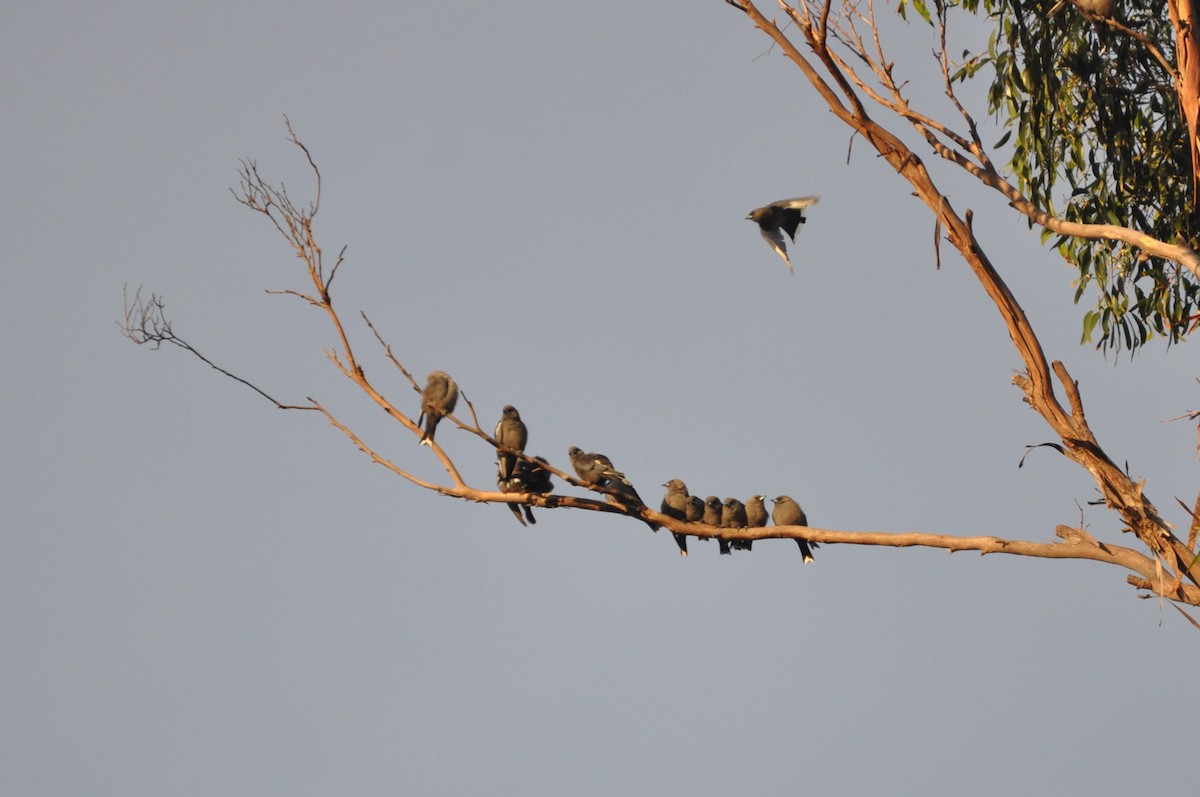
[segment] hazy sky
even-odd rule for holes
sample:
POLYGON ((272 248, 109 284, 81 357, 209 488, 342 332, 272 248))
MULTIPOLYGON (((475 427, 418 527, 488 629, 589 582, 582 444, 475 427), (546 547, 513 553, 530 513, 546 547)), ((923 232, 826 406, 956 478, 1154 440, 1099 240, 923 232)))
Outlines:
MULTIPOLYGON (((443 478, 433 456, 337 375, 321 352, 335 343, 323 315, 266 289, 306 288, 298 262, 267 222, 233 201, 239 157, 304 199, 313 185, 282 124, 288 113, 326 180, 317 230, 327 254, 349 245, 334 291, 370 377, 413 414, 418 404, 357 318, 366 310, 410 370, 452 372, 489 426, 511 402, 530 425, 529 450, 565 467, 568 445, 606 452, 656 504, 664 481, 680 477, 699 495, 793 494, 819 527, 1053 539, 1055 524, 1086 522, 1098 539, 1131 545, 1082 470, 1045 448, 1017 467, 1026 446, 1053 438, 1009 381, 1020 362, 992 305, 948 245, 934 269, 932 218, 886 165, 833 119, 798 73, 736 9, 712 1, 642 3, 407 3, 9 4, 0 36, 3 157, 0 233, 6 245, 3 478, 0 523, 0 792, 13 795, 778 794, 1120 794, 1182 791, 1193 785, 1190 695, 1200 638, 1170 606, 1137 598, 1120 571, 1095 564, 826 545, 806 567, 792 541, 766 542, 731 558, 698 541, 684 560, 668 535, 611 515, 541 510, 536 527, 520 528, 503 506, 459 503, 419 490, 372 464, 315 413, 285 413, 180 352, 136 348, 118 334, 123 284, 163 293, 176 331, 214 359, 288 402, 317 397, 385 454, 426 477, 443 478), (787 271, 744 215, 758 204, 797 194, 820 194, 787 271)), ((1101 444, 1137 476, 1173 523, 1198 489, 1195 429, 1160 421, 1200 405, 1190 344, 1115 363, 1078 344, 1082 308, 1071 305, 1071 271, 999 202, 937 165, 956 207, 976 209, 975 227, 1054 356, 1071 368, 1101 444)), ((913 26, 895 56, 918 95, 938 99, 926 30, 913 26)), ((439 438, 475 486, 493 484, 493 453, 470 435, 444 426, 439 438)))

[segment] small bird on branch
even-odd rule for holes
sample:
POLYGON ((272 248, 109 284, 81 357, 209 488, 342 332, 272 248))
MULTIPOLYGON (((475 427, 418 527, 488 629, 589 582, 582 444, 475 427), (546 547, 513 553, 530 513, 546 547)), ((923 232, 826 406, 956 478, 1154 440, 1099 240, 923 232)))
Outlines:
MULTIPOLYGON (((625 474, 616 470, 609 458, 603 454, 584 452, 576 446, 569 447, 568 453, 572 466, 580 480, 587 484, 606 488, 626 498, 633 506, 640 507, 646 506, 625 474)), ((648 520, 643 521, 656 533, 660 526, 648 520)), ((609 496, 608 500, 612 502, 613 496, 609 496)))
MULTIPOLYGON (((808 526, 808 520, 802 508, 790 496, 782 495, 774 499, 775 507, 772 514, 772 518, 776 526, 808 526)), ((804 563, 812 563, 814 559, 809 542, 799 538, 795 538, 801 552, 804 563)), ((816 543, 811 543, 811 547, 818 547, 816 543)))
POLYGON ((434 439, 436 428, 442 417, 454 411, 458 396, 458 387, 454 380, 444 371, 432 371, 427 378, 427 383, 422 393, 421 413, 417 422, 420 426, 424 421, 425 429, 419 444, 429 446, 434 439))
MULTIPOLYGON (((680 520, 687 520, 690 497, 685 483, 678 479, 673 479, 663 485, 667 491, 661 503, 661 512, 669 517, 680 520)), ((686 534, 672 533, 680 550, 681 555, 686 557, 688 553, 687 546, 687 538, 686 534)))

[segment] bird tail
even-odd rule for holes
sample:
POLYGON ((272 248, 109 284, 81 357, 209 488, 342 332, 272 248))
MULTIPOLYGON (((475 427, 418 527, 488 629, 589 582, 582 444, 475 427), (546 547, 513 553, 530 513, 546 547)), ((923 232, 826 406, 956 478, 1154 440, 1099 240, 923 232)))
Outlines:
MULTIPOLYGON (((803 561, 805 564, 812 563, 814 559, 809 542, 799 538, 795 538, 802 554, 803 561)), ((816 543, 811 543, 812 547, 818 547, 816 543)))

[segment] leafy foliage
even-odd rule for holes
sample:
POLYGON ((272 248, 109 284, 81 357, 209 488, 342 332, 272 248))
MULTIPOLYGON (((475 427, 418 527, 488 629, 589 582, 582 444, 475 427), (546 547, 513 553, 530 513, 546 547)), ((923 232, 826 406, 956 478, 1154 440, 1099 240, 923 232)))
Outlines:
MULTIPOLYGON (((1016 184, 1033 203, 1068 222, 1121 225, 1161 240, 1197 247, 1200 223, 1196 208, 1187 128, 1180 113, 1172 67, 1175 62, 1175 33, 1163 5, 1148 4, 1116 11, 1116 26, 1087 15, 1067 1, 1052 14, 1053 0, 961 0, 957 5, 969 12, 986 14, 995 24, 987 51, 966 59, 953 78, 960 82, 976 77, 990 64, 994 71, 988 94, 989 109, 1008 130, 997 144, 1013 148, 1009 167, 1016 184)), ((1151 257, 1133 247, 1107 240, 1058 236, 1046 230, 1042 237, 1079 271, 1075 301, 1092 294, 1096 304, 1083 318, 1083 342, 1098 337, 1097 348, 1134 351, 1157 335, 1171 343, 1181 341, 1189 331, 1200 293, 1195 277, 1177 264, 1151 257)), ((929 15, 923 0, 908 3, 926 19, 929 15)))

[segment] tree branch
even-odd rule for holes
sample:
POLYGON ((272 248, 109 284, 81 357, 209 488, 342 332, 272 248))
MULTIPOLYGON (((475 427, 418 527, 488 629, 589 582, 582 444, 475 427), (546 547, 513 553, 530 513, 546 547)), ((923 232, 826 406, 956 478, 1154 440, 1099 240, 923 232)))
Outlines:
MULTIPOLYGON (((1042 347, 1023 310, 978 243, 971 225, 957 214, 918 157, 906 144, 863 112, 851 113, 831 96, 817 70, 781 30, 765 19, 751 0, 743 0, 742 7, 757 26, 771 37, 787 57, 798 67, 835 114, 870 143, 914 189, 915 195, 925 203, 995 304, 1026 367, 1026 373, 1013 379, 1025 392, 1026 399, 1062 440, 1066 455, 1093 474, 1107 505, 1119 513, 1126 524, 1171 573, 1182 566, 1181 574, 1198 584, 1196 571, 1186 565, 1194 556, 1171 532, 1152 503, 1144 496, 1142 486, 1123 473, 1101 449, 1085 420, 1077 387, 1060 364, 1055 367, 1071 402, 1072 412, 1069 416, 1055 396, 1049 368, 1042 347)), ((812 19, 780 1, 818 60, 840 86, 847 82, 837 59, 828 52, 825 42, 814 35, 812 19)), ((988 172, 957 153, 948 159, 978 173, 988 172)), ((935 151, 950 149, 936 140, 930 142, 935 151)), ((864 47, 856 54, 870 62, 864 47)), ((880 48, 877 63, 886 63, 880 48)))
MULTIPOLYGON (((615 490, 587 483, 543 460, 536 463, 568 485, 602 495, 603 499, 561 494, 512 493, 478 489, 466 483, 452 459, 435 440, 430 447, 448 476, 448 484, 423 479, 374 450, 364 439, 315 398, 302 405, 283 404, 253 384, 216 365, 174 334, 159 296, 143 301, 140 290, 126 300, 123 333, 135 343, 172 344, 189 352, 219 372, 247 386, 279 408, 316 410, 372 461, 419 488, 460 500, 603 512, 654 522, 683 535, 728 540, 799 539, 828 544, 940 548, 951 552, 968 550, 1055 559, 1088 559, 1122 567, 1135 574, 1137 586, 1176 601, 1200 605, 1200 589, 1181 584, 1180 573, 1186 573, 1196 558, 1172 536, 1140 489, 1111 462, 1098 445, 1087 424, 1077 386, 1059 362, 1053 366, 1072 407, 1069 415, 1055 399, 1049 366, 1023 312, 978 245, 968 223, 961 220, 935 185, 918 157, 896 137, 869 118, 838 64, 824 49, 829 2, 824 3, 820 27, 798 23, 824 67, 847 100, 846 106, 775 26, 765 21, 749 0, 737 4, 800 65, 833 110, 869 141, 914 187, 996 304, 1028 371, 1017 379, 1029 402, 1064 440, 1060 452, 1092 471, 1107 503, 1124 517, 1130 529, 1151 548, 1152 557, 1125 547, 1099 543, 1084 530, 1059 526, 1062 543, 1038 543, 987 536, 962 537, 913 532, 900 534, 790 526, 729 529, 678 520, 637 504, 615 490)), ((303 262, 315 294, 289 290, 270 292, 294 296, 324 311, 333 327, 339 347, 325 352, 333 367, 418 439, 423 430, 373 386, 355 355, 328 288, 344 258, 345 248, 326 278, 312 222, 319 207, 320 177, 309 151, 288 127, 293 142, 303 151, 317 179, 317 199, 303 209, 292 202, 282 184, 277 189, 262 179, 252 161, 242 161, 242 204, 267 216, 303 262)), ((405 378, 418 394, 420 386, 364 311, 360 316, 383 350, 384 356, 405 378)), ((490 456, 503 448, 482 428, 474 406, 462 391, 473 423, 467 424, 450 415, 453 422, 487 444, 490 456)), ((509 452, 532 464, 535 460, 525 452, 509 452)))

